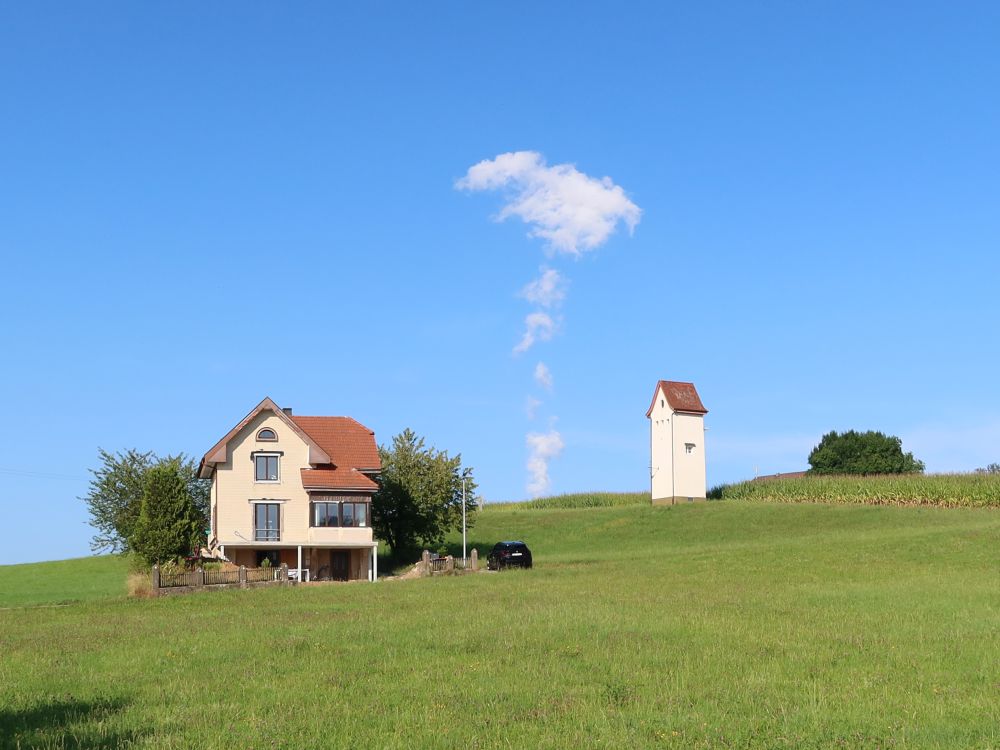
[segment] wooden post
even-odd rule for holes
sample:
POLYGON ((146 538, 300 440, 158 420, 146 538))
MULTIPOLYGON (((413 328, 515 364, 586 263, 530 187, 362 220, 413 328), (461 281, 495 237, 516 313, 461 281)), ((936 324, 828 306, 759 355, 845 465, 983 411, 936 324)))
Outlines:
POLYGON ((473 548, 471 552, 470 559, 470 567, 473 573, 478 571, 478 552, 476 548, 473 548))
POLYGON ((240 588, 247 588, 247 571, 245 565, 240 565, 238 579, 240 588))
POLYGON ((154 564, 151 574, 151 593, 154 597, 159 595, 160 585, 160 571, 158 565, 154 564))
POLYGON ((424 550, 422 554, 422 575, 426 576, 431 574, 430 552, 428 550, 424 550))

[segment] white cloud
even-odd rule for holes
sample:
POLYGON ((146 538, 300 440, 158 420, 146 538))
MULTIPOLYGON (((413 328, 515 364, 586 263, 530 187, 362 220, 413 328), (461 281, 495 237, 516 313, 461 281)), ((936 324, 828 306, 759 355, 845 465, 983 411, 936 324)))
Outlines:
POLYGON ((525 405, 525 409, 528 420, 533 420, 535 417, 538 409, 543 403, 541 400, 529 395, 526 400, 525 405))
POLYGON ((549 391, 551 391, 553 387, 553 379, 550 369, 542 362, 538 362, 534 371, 534 378, 537 384, 549 391))
POLYGON ((513 349, 513 354, 519 354, 528 350, 538 341, 549 341, 555 333, 556 324, 552 317, 546 313, 540 312, 533 312, 525 317, 525 331, 520 342, 513 349))
POLYGON ((548 490, 550 483, 548 472, 549 461, 559 456, 564 448, 564 444, 561 435, 553 429, 546 433, 527 433, 526 442, 530 452, 526 466, 529 473, 529 480, 526 487, 528 493, 535 497, 548 490))
POLYGON ((641 211, 609 177, 599 179, 580 172, 571 163, 548 166, 540 152, 522 151, 502 154, 491 160, 485 160, 469 168, 466 176, 455 183, 458 189, 477 191, 504 189, 509 190, 508 200, 496 218, 501 221, 515 215, 531 227, 528 235, 543 238, 552 250, 576 256, 600 246, 610 237, 619 222, 625 223, 631 233, 640 220, 641 211))
POLYGON ((520 295, 525 299, 544 308, 558 307, 565 298, 566 281, 557 270, 542 267, 538 278, 530 282, 521 290, 520 295))

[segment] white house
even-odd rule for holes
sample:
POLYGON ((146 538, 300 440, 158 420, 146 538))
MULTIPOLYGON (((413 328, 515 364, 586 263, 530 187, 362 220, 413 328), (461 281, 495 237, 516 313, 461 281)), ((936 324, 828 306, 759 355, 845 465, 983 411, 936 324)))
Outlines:
POLYGON ((260 566, 266 558, 271 565, 286 564, 302 579, 376 580, 377 575, 377 545, 371 525, 370 501, 378 486, 375 480, 381 468, 374 432, 351 418, 335 416, 297 416, 266 398, 206 453, 200 464, 199 476, 212 480, 208 550, 239 565, 260 566))
POLYGON ((704 415, 708 413, 702 403, 693 383, 659 380, 656 386, 651 404, 646 415, 650 420, 650 456, 651 498, 654 505, 679 503, 707 499, 704 415))

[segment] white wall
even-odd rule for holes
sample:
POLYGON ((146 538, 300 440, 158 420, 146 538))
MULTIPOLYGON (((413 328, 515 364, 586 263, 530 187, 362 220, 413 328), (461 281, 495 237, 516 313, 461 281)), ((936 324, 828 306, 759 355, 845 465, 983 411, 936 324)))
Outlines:
POLYGON ((659 389, 650 417, 651 495, 653 501, 690 498, 705 499, 707 494, 704 419, 701 415, 674 412, 659 389), (687 444, 692 444, 691 453, 687 452, 687 444))

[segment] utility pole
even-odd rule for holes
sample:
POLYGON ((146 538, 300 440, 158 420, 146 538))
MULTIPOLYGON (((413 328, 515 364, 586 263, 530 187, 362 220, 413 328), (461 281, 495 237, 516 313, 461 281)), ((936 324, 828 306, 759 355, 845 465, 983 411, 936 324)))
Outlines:
POLYGON ((466 563, 466 486, 467 474, 463 472, 462 495, 462 527, 463 549, 463 569, 466 563))

